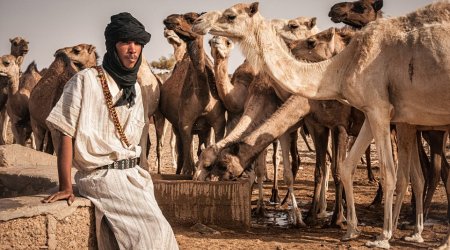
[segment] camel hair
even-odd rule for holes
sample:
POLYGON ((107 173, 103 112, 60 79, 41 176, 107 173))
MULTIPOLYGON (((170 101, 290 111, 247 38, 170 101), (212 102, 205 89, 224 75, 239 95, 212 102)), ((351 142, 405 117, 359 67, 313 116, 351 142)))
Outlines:
MULTIPOLYGON (((389 19, 381 19, 370 24, 355 36, 347 47, 339 54, 331 59, 312 64, 297 61, 271 29, 265 25, 265 21, 258 11, 258 3, 246 4, 237 4, 222 12, 216 11, 207 13, 198 18, 193 28, 197 32, 230 37, 239 44, 244 54, 257 68, 266 72, 275 80, 277 88, 313 99, 334 99, 351 105, 363 111, 366 119, 352 149, 343 164, 342 177, 347 199, 347 232, 342 240, 348 240, 358 236, 357 221, 354 204, 352 177, 354 168, 359 157, 374 137, 382 171, 382 183, 386 193, 385 199, 383 231, 375 241, 367 242, 368 246, 387 248, 393 231, 392 209, 394 189, 397 181, 392 154, 389 126, 392 121, 403 129, 399 132, 399 161, 409 159, 417 154, 417 147, 406 145, 410 143, 409 130, 415 131, 415 126, 434 127, 432 129, 449 130, 450 116, 448 105, 444 100, 450 100, 449 75, 449 57, 450 49, 446 37, 450 28, 448 24, 450 3, 446 1, 429 5, 406 16, 389 19), (424 80, 427 85, 413 83, 424 80), (395 60, 397 67, 388 67, 395 60)), ((422 188, 418 179, 413 177, 412 184, 419 194, 422 188)), ((409 170, 409 164, 398 168, 409 170)), ((412 162, 415 168, 417 164, 414 158, 412 162)))
POLYGON ((199 134, 199 144, 208 144, 211 128, 213 128, 216 142, 223 138, 225 131, 225 110, 218 96, 216 88, 212 62, 206 54, 203 47, 203 36, 197 34, 191 31, 192 22, 201 15, 192 12, 184 14, 174 14, 169 16, 163 21, 166 28, 174 31, 187 45, 187 52, 182 61, 177 63, 171 75, 162 86, 160 107, 162 113, 171 123, 177 139, 177 147, 178 157, 176 174, 181 173, 191 175, 195 172, 192 147, 193 134, 199 134))
MULTIPOLYGON (((6 105, 8 97, 8 83, 7 85, 8 79, 4 77, 0 79, 0 145, 4 145, 6 143, 7 133, 7 127, 9 123, 9 117, 6 110, 6 105)), ((29 42, 21 37, 10 38, 9 40, 11 44, 10 55, 17 57, 21 56, 23 58, 18 62, 19 70, 19 75, 21 72, 21 65, 23 61, 24 56, 28 53, 29 49, 28 46, 29 42)))
POLYGON ((6 77, 8 81, 8 93, 7 111, 12 123, 11 129, 16 143, 25 146, 26 140, 31 136, 31 128, 29 122, 28 105, 29 92, 24 89, 19 89, 19 85, 20 65, 24 57, 20 56, 16 57, 12 55, 5 55, 0 58, 0 76, 6 77))
MULTIPOLYGON (((216 59, 221 59, 215 61, 216 76, 219 94, 229 108, 229 117, 236 116, 240 119, 237 124, 228 127, 235 128, 222 140, 204 150, 199 158, 198 169, 193 179, 204 180, 209 175, 218 175, 222 179, 232 179, 242 174, 243 170, 218 173, 208 172, 208 167, 214 162, 218 152, 223 148, 239 139, 245 134, 253 130, 274 112, 280 104, 280 99, 286 98, 283 93, 279 99, 271 87, 270 78, 264 73, 256 74, 247 60, 235 71, 231 81, 235 84, 231 84, 226 71, 227 66, 221 58, 214 47, 222 42, 222 55, 228 44, 226 39, 213 38, 212 53, 216 59), (246 102, 239 102, 241 97, 246 102), (235 97, 238 94, 240 98, 235 97)), ((296 172, 300 163, 297 146, 297 127, 280 137, 282 147, 284 174, 284 178, 289 190, 289 196, 293 202, 294 225, 299 226, 305 226, 293 191, 293 183, 294 177, 290 164, 289 153, 291 153, 293 161, 292 165, 296 172)), ((300 17, 288 20, 274 19, 269 23, 286 43, 317 33, 318 29, 315 25, 316 18, 300 17)), ((255 161, 255 166, 246 172, 253 178, 248 178, 252 184, 255 173, 258 181, 259 196, 256 213, 260 215, 264 214, 262 183, 264 176, 266 163, 265 158, 267 150, 260 153, 255 161)), ((274 186, 271 199, 272 202, 278 202, 277 169, 277 162, 274 158, 274 186)))
MULTIPOLYGON (((431 163, 430 163, 423 147, 421 136, 418 136, 419 154, 420 161, 425 178, 425 185, 424 206, 423 204, 425 218, 427 218, 431 205, 431 201, 441 176, 441 168, 448 169, 449 165, 445 158, 445 154, 442 145, 446 138, 444 131, 436 131, 430 130, 428 131, 421 131, 422 137, 427 141, 430 146, 431 163)), ((382 17, 381 9, 383 5, 383 0, 358 0, 360 1, 338 3, 331 7, 329 14, 332 20, 337 23, 342 22, 354 28, 360 29, 370 22, 382 17)), ((379 202, 381 203, 382 192, 380 188, 379 189, 376 196, 379 197, 379 202)), ((446 175, 443 179, 444 183, 446 182, 446 175)))
POLYGON ((51 138, 57 136, 55 132, 48 134, 49 130, 45 122, 52 109, 62 94, 66 82, 76 73, 81 70, 95 65, 98 57, 95 50, 95 46, 87 44, 80 44, 75 46, 62 48, 56 51, 54 55, 55 59, 51 64, 46 72, 35 86, 31 92, 29 100, 29 108, 32 130, 35 137, 36 149, 42 151, 52 154, 54 149, 57 149, 58 138, 51 138), (46 147, 44 147, 44 138, 47 137, 46 147))
MULTIPOLYGON (((178 37, 178 35, 172 30, 165 28, 163 33, 169 44, 171 44, 173 48, 173 53, 176 63, 179 63, 183 58, 186 52, 186 43, 178 37)), ((170 143, 172 162, 172 167, 176 169, 177 168, 177 164, 176 141, 176 137, 174 133, 173 128, 171 128, 170 135, 170 143)), ((164 141, 165 135, 167 130, 168 122, 165 122, 165 125, 163 129, 162 142, 164 141)))

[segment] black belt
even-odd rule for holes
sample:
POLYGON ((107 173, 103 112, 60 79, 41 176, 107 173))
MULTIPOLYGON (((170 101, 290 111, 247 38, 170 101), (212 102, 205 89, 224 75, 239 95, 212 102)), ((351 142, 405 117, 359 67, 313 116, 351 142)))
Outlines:
POLYGON ((125 169, 132 168, 139 164, 140 160, 140 159, 138 156, 137 158, 125 159, 113 162, 113 163, 106 165, 100 167, 99 169, 125 169))

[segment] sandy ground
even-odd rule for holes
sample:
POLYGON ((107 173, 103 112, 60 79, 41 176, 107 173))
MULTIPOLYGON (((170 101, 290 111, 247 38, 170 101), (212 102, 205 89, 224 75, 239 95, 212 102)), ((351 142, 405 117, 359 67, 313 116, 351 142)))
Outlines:
MULTIPOLYGON (((289 225, 288 205, 266 205, 268 212, 265 218, 261 219, 253 218, 251 229, 244 231, 234 231, 212 225, 207 225, 217 231, 213 233, 202 233, 188 226, 172 225, 178 242, 181 249, 312 249, 316 248, 325 249, 363 249, 366 241, 374 239, 382 231, 383 213, 383 207, 368 208, 375 195, 378 185, 368 181, 366 168, 364 164, 360 163, 356 171, 354 184, 356 208, 361 235, 358 239, 348 242, 341 242, 340 238, 345 234, 343 230, 323 227, 330 218, 322 219, 318 225, 305 228, 294 228, 289 225)), ((406 242, 402 238, 413 233, 413 228, 408 225, 408 216, 411 212, 411 197, 409 193, 405 198, 400 220, 400 229, 395 232, 391 245, 391 249, 405 249, 432 248, 437 246, 447 233, 446 215, 447 203, 442 180, 434 196, 431 210, 423 232, 424 243, 414 243, 406 242)), ((298 141, 303 169, 299 171, 295 183, 295 193, 304 217, 310 206, 313 192, 313 178, 315 159, 315 153, 308 151, 302 139, 298 141)), ((162 173, 175 173, 170 155, 169 136, 166 136, 162 156, 162 173)), ((334 186, 331 178, 330 178, 327 202, 330 215, 333 208, 334 194, 334 186)), ((375 176, 379 178, 379 168, 374 146, 372 146, 372 161, 375 176)), ((270 148, 267 159, 268 164, 269 178, 273 179, 272 149, 270 148)), ((267 203, 271 194, 272 183, 264 183, 264 198, 267 203)), ((152 147, 150 161, 151 171, 155 171, 155 153, 152 147)), ((280 188, 280 197, 284 197, 286 188, 281 181, 280 188)), ((256 204, 257 191, 254 187, 252 195, 252 204, 256 204)), ((279 166, 278 177, 282 181, 282 166, 279 166)), ((153 132, 151 132, 152 142, 155 141, 153 132)))

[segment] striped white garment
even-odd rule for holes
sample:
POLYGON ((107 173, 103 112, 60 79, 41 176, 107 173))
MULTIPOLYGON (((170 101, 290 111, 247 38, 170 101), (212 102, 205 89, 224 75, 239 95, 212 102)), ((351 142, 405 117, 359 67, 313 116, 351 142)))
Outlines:
MULTIPOLYGON (((90 199, 96 207, 96 220, 97 240, 99 249, 112 249, 117 246, 121 249, 179 249, 170 225, 164 217, 155 200, 152 180, 148 172, 139 167, 123 170, 112 169, 93 171, 100 166, 108 164, 118 160, 140 156, 141 149, 138 145, 144 124, 144 112, 140 87, 136 83, 136 93, 135 104, 130 108, 125 105, 115 108, 131 147, 127 147, 120 139, 108 111, 100 82, 97 78, 97 71, 93 69, 87 69, 80 72, 70 79, 65 86, 63 94, 47 119, 48 125, 74 138, 74 149, 73 166, 79 170, 76 175, 76 181, 80 194, 90 199), (111 230, 105 230, 105 216, 111 230), (107 233, 112 231, 113 235, 107 233)), ((115 82, 106 72, 108 84, 114 103, 121 97, 122 93, 115 82)))

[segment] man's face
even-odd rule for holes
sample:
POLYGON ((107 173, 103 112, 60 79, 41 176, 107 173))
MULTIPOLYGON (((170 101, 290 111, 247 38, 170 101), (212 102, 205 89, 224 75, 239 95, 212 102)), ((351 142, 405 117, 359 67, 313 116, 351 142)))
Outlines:
POLYGON ((116 50, 120 60, 123 66, 127 68, 133 68, 138 60, 139 56, 141 53, 142 49, 142 45, 139 44, 133 41, 121 42, 120 41, 116 43, 116 50))

